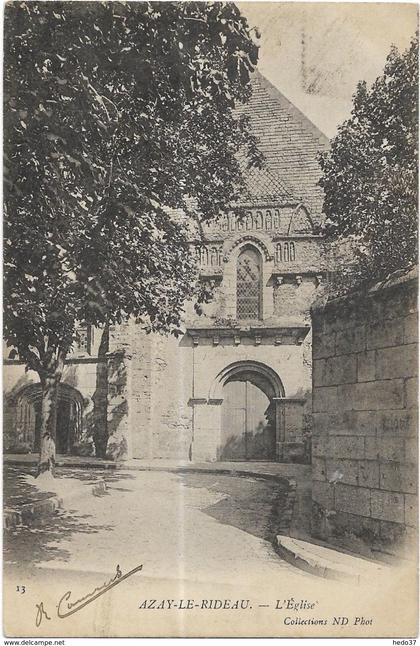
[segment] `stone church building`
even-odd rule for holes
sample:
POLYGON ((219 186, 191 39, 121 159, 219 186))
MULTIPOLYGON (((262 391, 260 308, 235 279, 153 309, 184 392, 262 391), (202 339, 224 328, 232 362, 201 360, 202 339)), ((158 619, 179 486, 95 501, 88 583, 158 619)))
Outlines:
MULTIPOLYGON (((325 256, 319 231, 323 194, 317 183, 320 175, 317 154, 328 146, 327 137, 258 72, 253 79, 253 95, 248 105, 242 108, 250 115, 252 126, 266 159, 265 169, 248 171, 243 202, 247 217, 239 220, 233 215, 205 227, 205 240, 196 248, 201 280, 208 283, 215 295, 200 317, 187 307, 183 335, 177 338, 145 334, 135 322, 111 329, 107 339, 101 330, 81 329, 79 343, 67 360, 59 395, 57 419, 57 451, 62 454, 94 455, 95 432, 107 430, 107 455, 116 459, 132 458, 204 461, 227 460, 253 460, 284 461, 304 459, 304 441, 311 428, 311 344, 310 309, 326 278, 325 256)), ((7 357, 4 375, 5 397, 4 427, 6 452, 34 452, 39 448, 40 388, 36 374, 25 371, 23 363, 7 357)))

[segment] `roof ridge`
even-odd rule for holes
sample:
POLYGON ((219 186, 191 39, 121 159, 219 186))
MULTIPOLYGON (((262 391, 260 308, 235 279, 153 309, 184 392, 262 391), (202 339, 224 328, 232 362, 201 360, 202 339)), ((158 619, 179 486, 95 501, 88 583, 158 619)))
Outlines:
POLYGON ((272 83, 257 69, 251 75, 259 81, 260 81, 264 88, 266 89, 273 99, 282 104, 290 112, 299 119, 303 121, 303 124, 307 125, 313 136, 321 143, 329 145, 330 141, 328 137, 298 108, 272 83))

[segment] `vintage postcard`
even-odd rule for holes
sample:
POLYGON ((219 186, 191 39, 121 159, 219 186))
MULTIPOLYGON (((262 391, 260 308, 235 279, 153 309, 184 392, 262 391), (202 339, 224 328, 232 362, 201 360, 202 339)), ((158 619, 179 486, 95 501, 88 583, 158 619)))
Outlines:
POLYGON ((53 2, 16 0, 4 4, 4 202, 3 403, 4 477, 3 634, 9 638, 160 637, 406 638, 405 645, 414 644, 418 631, 418 271, 418 6, 406 3, 194 2, 53 2))

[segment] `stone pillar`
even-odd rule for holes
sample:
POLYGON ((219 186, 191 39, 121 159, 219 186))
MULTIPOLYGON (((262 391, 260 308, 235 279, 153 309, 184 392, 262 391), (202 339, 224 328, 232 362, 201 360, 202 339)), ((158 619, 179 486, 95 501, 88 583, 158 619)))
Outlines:
POLYGON ((106 354, 108 385, 107 412, 108 446, 107 444, 107 458, 118 461, 131 459, 129 411, 128 398, 129 393, 128 388, 131 369, 131 355, 124 349, 120 349, 106 354))
POLYGON ((275 407, 275 418, 276 440, 276 457, 277 461, 282 462, 283 460, 283 450, 285 435, 285 409, 284 398, 273 398, 272 401, 275 407))
POLYGON ((221 430, 221 405, 224 399, 212 399, 208 401, 204 398, 192 398, 189 403, 193 408, 193 436, 191 458, 192 462, 210 462, 217 461, 219 457, 221 430))
POLYGON ((276 451, 277 459, 281 462, 303 462, 305 458, 305 449, 303 439, 303 408, 305 401, 304 399, 283 398, 272 398, 276 405, 276 451))

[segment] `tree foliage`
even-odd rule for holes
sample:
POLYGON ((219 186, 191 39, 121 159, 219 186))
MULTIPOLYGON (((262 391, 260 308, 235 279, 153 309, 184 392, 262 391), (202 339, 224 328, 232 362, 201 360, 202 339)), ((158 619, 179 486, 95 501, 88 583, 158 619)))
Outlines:
POLYGON ((234 106, 250 98, 250 74, 257 62, 258 50, 245 20, 233 3, 169 2, 15 2, 5 6, 5 111, 5 336, 29 367, 39 372, 41 379, 59 380, 63 361, 74 341, 77 320, 96 325, 117 324, 134 315, 152 330, 176 332, 185 299, 194 295, 196 266, 188 238, 188 223, 178 213, 204 221, 226 211, 243 186, 240 157, 259 165, 260 157, 246 117, 235 114, 234 106))
POLYGON ((354 284, 370 279, 382 279, 394 271, 407 268, 417 260, 418 140, 418 37, 412 40, 408 50, 401 54, 393 47, 387 58, 384 72, 369 89, 364 81, 360 83, 354 96, 351 117, 341 125, 330 149, 319 157, 323 174, 320 183, 325 192, 324 211, 327 216, 326 227, 327 240, 348 241, 347 249, 352 248, 356 255, 354 263, 347 264, 348 256, 341 269, 348 271, 350 281, 354 284))
POLYGON ((32 368, 40 369, 47 348, 69 350, 74 338, 74 321, 82 320, 95 324, 120 322, 130 315, 147 318, 152 329, 171 330, 178 324, 184 298, 191 296, 195 267, 189 248, 186 225, 174 216, 174 210, 190 211, 190 204, 203 220, 222 213, 241 188, 241 175, 236 153, 243 148, 251 159, 257 159, 256 148, 244 118, 234 118, 234 103, 246 101, 249 95, 249 73, 257 62, 257 52, 246 23, 233 4, 181 3, 55 3, 21 2, 6 6, 5 79, 6 220, 5 232, 6 304, 5 326, 6 336, 32 368))

